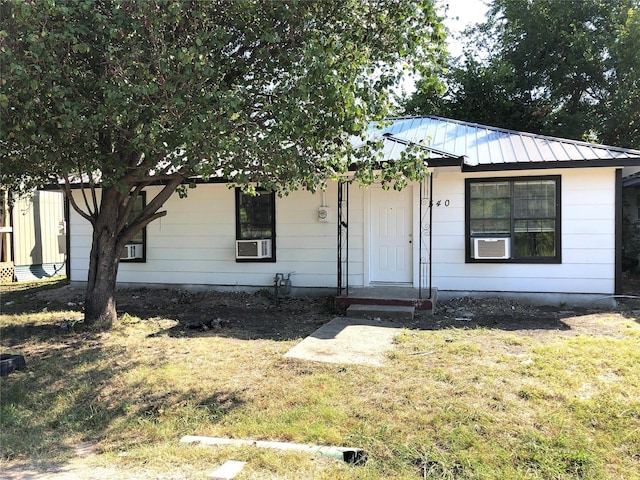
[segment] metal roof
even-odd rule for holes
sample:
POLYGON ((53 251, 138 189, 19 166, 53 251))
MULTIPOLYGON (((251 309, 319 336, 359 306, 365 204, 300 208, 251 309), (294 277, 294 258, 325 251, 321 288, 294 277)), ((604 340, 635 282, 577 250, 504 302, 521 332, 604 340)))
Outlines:
POLYGON ((627 149, 528 133, 432 116, 391 118, 388 125, 378 128, 372 125, 369 130, 369 135, 373 138, 384 138, 384 160, 397 159, 408 144, 420 144, 431 153, 429 163, 435 165, 459 165, 465 170, 503 170, 555 168, 640 165, 640 150, 627 149))
POLYGON ((625 187, 635 187, 640 186, 640 172, 636 172, 634 173, 623 177, 622 186, 625 187))

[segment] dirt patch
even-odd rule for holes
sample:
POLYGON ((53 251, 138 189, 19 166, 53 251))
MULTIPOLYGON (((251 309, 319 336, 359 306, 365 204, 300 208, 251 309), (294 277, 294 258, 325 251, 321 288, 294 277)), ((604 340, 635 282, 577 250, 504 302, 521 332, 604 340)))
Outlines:
MULTIPOLYGON (((117 307, 120 318, 125 322, 128 316, 144 319, 162 318, 176 320, 167 333, 178 336, 191 335, 218 335, 246 339, 290 340, 304 337, 343 312, 335 309, 333 297, 294 297, 281 299, 276 306, 270 291, 265 290, 257 293, 206 291, 194 292, 186 290, 140 288, 118 290, 117 307)), ((625 295, 618 298, 618 307, 603 307, 596 304, 578 307, 533 305, 496 297, 478 298, 462 297, 439 302, 435 315, 419 314, 414 321, 404 325, 410 328, 425 329, 466 328, 484 328, 506 330, 533 337, 562 332, 566 334, 590 333, 600 335, 617 335, 617 330, 605 320, 613 315, 636 317, 640 315, 640 281, 632 277, 625 282, 625 295)), ((12 310, 71 310, 79 314, 70 318, 71 323, 81 320, 84 289, 67 286, 26 295, 18 302, 2 306, 5 314, 12 310)))
MULTIPOLYGON (((117 291, 117 307, 119 318, 125 322, 129 316, 144 319, 162 318, 176 320, 175 326, 171 327, 168 333, 175 336, 211 334, 247 339, 261 338, 275 340, 287 340, 305 337, 335 316, 333 297, 300 297, 280 299, 277 306, 269 290, 256 293, 208 291, 195 292, 176 289, 131 288, 117 291)), ((42 309, 55 310, 67 309, 79 312, 78 316, 70 317, 72 321, 81 321, 84 289, 65 286, 54 290, 46 290, 30 295, 19 303, 4 308, 19 308, 22 312, 26 307, 37 311, 42 309)))
POLYGON ((526 336, 541 336, 560 332, 576 334, 587 333, 603 336, 617 336, 617 327, 612 326, 606 320, 614 316, 635 317, 640 315, 640 298, 620 298, 616 307, 582 306, 545 306, 520 303, 496 297, 480 298, 463 297, 449 300, 439 304, 438 312, 434 315, 432 328, 486 328, 513 331, 526 336))

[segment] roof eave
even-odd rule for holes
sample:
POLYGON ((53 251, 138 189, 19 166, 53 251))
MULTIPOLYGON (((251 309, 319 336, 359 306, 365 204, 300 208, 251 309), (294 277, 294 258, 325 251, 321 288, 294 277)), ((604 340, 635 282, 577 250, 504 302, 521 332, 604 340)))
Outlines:
POLYGON ((611 167, 640 166, 640 158, 635 159, 625 159, 609 160, 600 159, 573 161, 551 162, 526 162, 494 164, 480 164, 476 165, 462 164, 462 172, 503 171, 536 170, 574 168, 594 168, 611 167))

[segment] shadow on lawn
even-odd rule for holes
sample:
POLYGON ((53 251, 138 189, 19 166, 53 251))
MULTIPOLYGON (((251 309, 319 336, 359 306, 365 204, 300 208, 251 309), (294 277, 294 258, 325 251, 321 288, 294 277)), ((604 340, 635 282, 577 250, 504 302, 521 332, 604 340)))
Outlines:
POLYGON ((101 402, 104 388, 119 370, 117 366, 100 361, 106 356, 98 335, 62 330, 59 325, 27 323, 23 325, 14 325, 0 329, 3 346, 25 355, 26 369, 3 378, 0 393, 0 423, 3 439, 1 456, 6 459, 25 456, 66 457, 72 454, 73 446, 67 443, 65 439, 81 435, 88 438, 99 438, 101 434, 122 411, 118 404, 101 402))
POLYGON ((243 403, 240 392, 220 391, 209 392, 206 398, 194 398, 192 391, 175 391, 169 384, 165 389, 147 381, 143 374, 149 366, 126 346, 106 343, 102 333, 69 329, 64 331, 58 324, 27 324, 0 328, 1 350, 8 349, 25 355, 26 368, 2 378, 0 392, 0 460, 27 459, 58 463, 77 455, 77 450, 83 442, 102 448, 121 450, 145 440, 144 430, 138 431, 145 422, 159 423, 165 421, 162 412, 170 410, 175 417, 184 416, 183 422, 194 422, 197 415, 209 422, 216 421, 243 403), (131 373, 142 366, 139 380, 130 378, 131 373))

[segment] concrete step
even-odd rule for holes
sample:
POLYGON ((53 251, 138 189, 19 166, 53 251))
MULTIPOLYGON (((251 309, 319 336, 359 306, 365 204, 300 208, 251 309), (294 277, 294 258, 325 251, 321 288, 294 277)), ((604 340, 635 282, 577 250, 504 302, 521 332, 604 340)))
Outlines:
POLYGON ((415 312, 415 306, 387 305, 352 304, 346 309, 346 317, 363 318, 376 318, 390 320, 413 320, 415 312))

